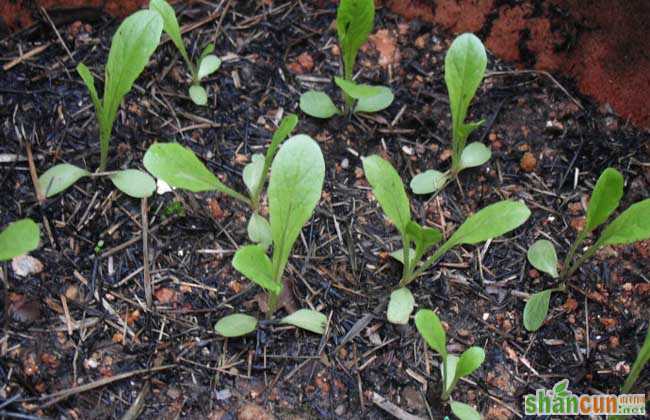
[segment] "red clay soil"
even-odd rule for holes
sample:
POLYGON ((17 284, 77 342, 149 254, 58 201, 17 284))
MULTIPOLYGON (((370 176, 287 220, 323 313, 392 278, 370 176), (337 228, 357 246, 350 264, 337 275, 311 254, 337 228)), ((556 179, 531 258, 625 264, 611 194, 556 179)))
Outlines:
MULTIPOLYGON (((384 0, 383 3, 393 11, 407 18, 437 23, 453 32, 469 31, 479 33, 492 53, 504 60, 517 63, 522 66, 562 73, 575 78, 578 87, 583 94, 591 96, 601 103, 607 103, 619 114, 641 127, 650 128, 650 54, 645 47, 650 46, 650 31, 646 30, 650 19, 650 0, 526 0, 514 5, 502 0, 384 0)), ((99 12, 104 11, 121 17, 147 3, 147 0, 0 0, 0 31, 3 26, 12 29, 24 27, 31 23, 38 5, 54 13, 68 10, 93 9, 99 12)))

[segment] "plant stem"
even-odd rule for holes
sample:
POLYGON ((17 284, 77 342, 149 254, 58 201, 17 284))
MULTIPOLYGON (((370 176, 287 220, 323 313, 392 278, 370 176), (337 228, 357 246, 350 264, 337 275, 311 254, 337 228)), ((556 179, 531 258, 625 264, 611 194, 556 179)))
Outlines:
POLYGON ((443 389, 441 396, 442 401, 447 401, 449 397, 447 390, 447 374, 448 376, 447 367, 447 357, 443 357, 442 359, 443 365, 443 373, 442 377, 443 381, 442 389, 443 389))
POLYGON ((584 229, 579 232, 577 237, 573 244, 571 245, 570 249, 565 258, 563 264, 562 272, 560 274, 560 278, 564 279, 567 275, 571 261, 572 261, 578 248, 584 241, 586 239, 587 233, 585 229, 584 229))
POLYGON ((252 207, 252 203, 251 199, 240 193, 224 185, 224 186, 220 187, 218 190, 223 193, 246 204, 247 205, 252 207))
POLYGON ((448 240, 447 242, 438 248, 435 253, 431 256, 416 270, 414 272, 408 280, 400 283, 400 287, 404 287, 410 283, 418 277, 432 265, 440 259, 449 249, 453 247, 453 244, 450 244, 448 240))
POLYGON ((588 248, 586 252, 574 263, 568 271, 565 277, 570 278, 575 272, 585 261, 593 256, 600 247, 598 242, 588 248))
POLYGON ((268 292, 268 302, 267 300, 268 307, 266 315, 267 319, 271 319, 278 306, 279 294, 271 293, 273 292, 268 292))

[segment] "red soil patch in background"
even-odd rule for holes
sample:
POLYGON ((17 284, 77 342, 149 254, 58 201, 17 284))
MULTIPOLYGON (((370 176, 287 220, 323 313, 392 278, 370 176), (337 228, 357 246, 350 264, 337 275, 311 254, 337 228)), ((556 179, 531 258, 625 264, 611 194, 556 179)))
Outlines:
MULTIPOLYGON (((525 0, 514 5, 495 0, 382 0, 391 10, 409 19, 417 19, 436 23, 453 32, 475 32, 485 35, 485 42, 490 51, 502 59, 538 69, 559 72, 574 77, 581 92, 594 98, 601 103, 609 103, 616 112, 641 127, 650 128, 650 53, 646 50, 650 43, 650 31, 646 28, 650 21, 650 0, 525 0)), ((0 28, 18 29, 30 25, 40 6, 70 22, 75 16, 75 10, 88 9, 123 17, 146 4, 149 0, 0 0, 0 28)))

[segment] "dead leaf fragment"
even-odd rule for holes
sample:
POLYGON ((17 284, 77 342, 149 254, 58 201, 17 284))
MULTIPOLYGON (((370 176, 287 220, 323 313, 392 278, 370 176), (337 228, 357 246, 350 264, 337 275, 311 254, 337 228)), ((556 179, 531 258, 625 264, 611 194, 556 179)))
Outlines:
POLYGON ((22 255, 13 258, 11 265, 14 272, 17 276, 21 277, 25 277, 42 272, 44 267, 42 263, 37 259, 31 256, 27 255, 22 255))

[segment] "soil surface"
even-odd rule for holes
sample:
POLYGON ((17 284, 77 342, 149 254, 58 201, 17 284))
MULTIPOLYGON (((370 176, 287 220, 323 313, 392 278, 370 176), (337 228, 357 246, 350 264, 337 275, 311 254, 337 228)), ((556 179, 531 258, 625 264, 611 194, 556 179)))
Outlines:
MULTIPOLYGON (((231 256, 246 240, 247 208, 220 194, 193 194, 177 191, 147 199, 148 256, 155 308, 147 310, 144 288, 143 204, 116 191, 106 179, 90 179, 40 204, 36 197, 27 160, 30 149, 38 174, 63 161, 95 170, 99 157, 97 126, 90 98, 74 67, 81 61, 101 76, 117 21, 104 17, 90 24, 73 23, 56 26, 70 56, 48 23, 0 40, 5 65, 42 45, 50 46, 0 72, 0 193, 0 226, 26 216, 41 223, 42 245, 30 254, 44 266, 29 276, 19 278, 9 262, 1 264, 3 329, 0 358, 2 416, 85 418, 256 418, 391 418, 374 394, 419 417, 439 419, 450 412, 439 401, 439 358, 428 349, 411 323, 400 328, 384 320, 388 294, 398 283, 401 267, 387 255, 400 246, 398 234, 379 209, 362 172, 360 157, 376 153, 392 161, 406 182, 424 169, 446 169, 450 163, 450 117, 441 66, 452 37, 440 25, 403 18, 382 7, 377 13, 375 32, 358 56, 359 81, 390 86, 397 99, 387 110, 373 116, 340 116, 324 122, 303 115, 296 131, 317 139, 326 158, 326 180, 321 201, 296 244, 286 272, 289 293, 276 317, 299 308, 315 308, 329 315, 328 332, 323 337, 265 320, 254 336, 224 340, 212 330, 218 318, 241 311, 263 318, 261 291, 231 268, 231 256)), ((526 264, 526 250, 537 238, 551 239, 562 259, 584 221, 585 206, 597 176, 608 166, 619 169, 627 181, 621 209, 650 196, 650 137, 582 95, 572 81, 519 71, 491 57, 487 76, 470 110, 470 118, 487 121, 471 138, 489 144, 494 155, 485 166, 467 171, 435 198, 412 196, 412 210, 418 222, 441 229, 447 236, 477 209, 506 198, 523 200, 533 212, 528 222, 515 232, 482 245, 457 248, 412 285, 418 307, 436 309, 447 328, 451 353, 459 353, 472 344, 486 348, 486 362, 466 381, 461 381, 453 397, 476 407, 486 419, 523 417, 523 396, 568 377, 573 393, 618 393, 648 328, 650 296, 650 242, 605 249, 568 280, 568 292, 553 294, 549 316, 540 331, 531 334, 522 327, 522 313, 527 295, 556 284, 526 264)), ((109 168, 141 168, 143 153, 152 142, 174 140, 191 148, 224 182, 243 192, 242 169, 253 153, 264 151, 281 116, 297 110, 298 96, 309 88, 324 90, 341 102, 330 78, 339 72, 339 52, 332 24, 336 7, 328 2, 273 2, 272 6, 246 2, 221 2, 221 6, 200 2, 177 9, 183 25, 201 22, 184 36, 193 55, 213 39, 224 63, 206 82, 210 106, 196 107, 187 96, 189 76, 172 42, 160 47, 124 102, 114 128, 109 168)), ((650 386, 650 371, 644 370, 636 389, 646 393, 650 386)))

